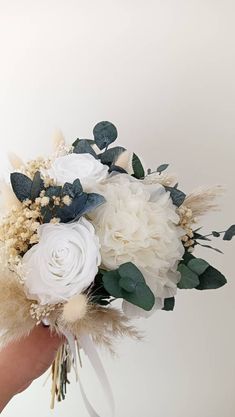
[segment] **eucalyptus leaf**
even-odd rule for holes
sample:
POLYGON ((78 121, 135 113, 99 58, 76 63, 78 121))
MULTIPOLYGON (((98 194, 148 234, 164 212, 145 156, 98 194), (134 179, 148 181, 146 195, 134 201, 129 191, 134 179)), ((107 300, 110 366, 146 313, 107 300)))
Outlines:
POLYGON ((138 179, 141 179, 145 177, 145 172, 142 164, 138 156, 134 153, 132 159, 132 164, 133 172, 134 172, 133 176, 138 179))
POLYGON ((95 141, 94 140, 77 138, 72 145, 74 147, 76 147, 81 140, 85 140, 88 144, 93 145, 95 144, 95 141))
POLYGON ((183 203, 187 195, 178 189, 174 187, 171 187, 165 186, 166 191, 169 191, 170 193, 170 195, 174 205, 178 207, 180 207, 183 203))
POLYGON ((44 207, 41 208, 41 213, 43 218, 43 222, 44 224, 46 223, 50 223, 50 221, 51 221, 53 217, 53 213, 52 212, 48 206, 44 207))
POLYGON ((55 206, 55 217, 61 218, 60 219, 62 223, 67 223, 79 218, 82 214, 88 198, 88 196, 86 193, 82 193, 74 198, 69 206, 65 205, 63 207, 55 206))
POLYGON ((212 231, 212 235, 215 237, 220 237, 220 233, 216 231, 212 231))
POLYGON ((178 288, 183 289, 190 289, 194 288, 198 286, 200 281, 198 275, 190 269, 185 264, 181 263, 178 267, 178 271, 180 272, 181 276, 181 278, 178 284, 178 288))
POLYGON ((126 278, 131 278, 136 282, 145 282, 145 280, 142 273, 141 272, 132 262, 127 262, 119 266, 118 270, 121 277, 125 279, 126 278))
POLYGON ((32 180, 25 175, 20 173, 12 173, 10 177, 12 188, 15 194, 19 201, 23 202, 24 200, 29 199, 31 198, 32 180))
POLYGON ((98 159, 98 156, 90 144, 87 140, 83 139, 84 140, 79 140, 76 146, 74 147, 73 152, 74 153, 81 154, 88 153, 94 157, 96 159, 98 159))
POLYGON ((108 149, 104 152, 99 155, 99 158, 102 163, 108 165, 114 165, 118 158, 126 149, 120 146, 116 146, 118 147, 115 147, 108 149))
POLYGON ((175 297, 171 297, 169 298, 165 298, 164 301, 164 308, 163 306, 162 310, 169 311, 173 311, 175 306, 175 297))
POLYGON ((211 241, 211 239, 210 239, 206 236, 204 236, 196 232, 194 232, 194 240, 198 240, 211 241))
POLYGON ((68 195, 70 198, 74 198, 75 197, 75 193, 73 184, 66 182, 63 186, 62 192, 62 196, 64 196, 68 195))
POLYGON ((135 292, 136 286, 136 281, 134 280, 130 277, 121 277, 119 281, 119 284, 122 289, 126 291, 131 293, 135 292))
POLYGON ((119 267, 116 271, 111 271, 104 273, 103 278, 104 287, 109 294, 116 298, 122 298, 131 303, 147 311, 151 310, 155 303, 155 299, 154 295, 150 289, 147 285, 144 278, 142 274, 136 266, 132 262, 127 262, 119 267))
POLYGON ((108 172, 111 174, 113 172, 124 174, 127 174, 127 171, 121 167, 120 167, 116 165, 111 165, 108 172))
POLYGON ((89 193, 91 194, 86 194, 87 198, 83 206, 80 207, 80 210, 79 208, 76 215, 72 220, 72 221, 76 221, 82 216, 94 210, 98 207, 106 202, 105 198, 101 195, 96 193, 89 193))
POLYGON ((200 276, 202 274, 203 274, 210 265, 204 260, 200 258, 196 258, 191 260, 190 260, 187 265, 188 268, 195 273, 200 276))
POLYGON ((51 198, 51 197, 55 196, 56 197, 60 197, 62 192, 62 187, 60 186, 52 186, 47 188, 45 194, 46 196, 51 198))
POLYGON ((195 259, 196 259, 194 255, 191 254, 193 253, 191 253, 187 251, 186 251, 183 256, 183 261, 180 263, 184 263, 186 266, 190 260, 195 259))
POLYGON ((37 171, 34 176, 31 188, 31 194, 30 199, 34 201, 37 197, 39 197, 41 192, 44 188, 44 183, 41 177, 41 175, 39 171, 37 171))
POLYGON ((99 123, 94 127, 93 132, 95 143, 101 151, 102 150, 106 148, 117 139, 118 133, 116 128, 111 122, 105 121, 103 121, 99 123))
POLYGON ((230 226, 228 230, 225 233, 223 239, 224 240, 230 241, 235 235, 235 225, 231 225, 233 226, 230 226))
POLYGON ((136 285, 135 292, 131 292, 123 291, 123 298, 127 301, 145 310, 146 311, 150 311, 153 307, 155 303, 155 299, 154 295, 150 289, 146 284, 142 282, 138 282, 136 285))
POLYGON ((223 274, 213 267, 209 266, 206 270, 199 278, 199 284, 196 288, 196 289, 201 290, 215 289, 219 288, 223 286, 227 283, 227 281, 223 274))
POLYGON ((160 165, 157 169, 157 172, 160 173, 164 171, 168 168, 169 164, 164 164, 160 165))
POLYGON ((223 254, 223 253, 220 249, 213 247, 209 245, 200 244, 200 246, 210 249, 211 249, 221 254, 223 254))
POLYGON ((73 199, 74 197, 83 193, 83 188, 79 179, 77 179, 72 183, 74 184, 69 183, 65 183, 62 190, 62 196, 66 196, 67 195, 73 199))
POLYGON ((83 188, 81 183, 79 179, 77 179, 73 182, 73 186, 74 194, 75 196, 81 194, 83 192, 83 188))
POLYGON ((116 298, 123 298, 123 295, 122 290, 119 284, 120 276, 118 272, 118 270, 114 271, 109 271, 104 274, 102 278, 105 290, 111 295, 116 298))

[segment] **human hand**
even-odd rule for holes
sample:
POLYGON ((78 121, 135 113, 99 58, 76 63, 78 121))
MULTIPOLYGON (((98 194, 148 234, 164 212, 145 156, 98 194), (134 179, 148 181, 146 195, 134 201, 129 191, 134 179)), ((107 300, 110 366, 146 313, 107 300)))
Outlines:
POLYGON ((52 334, 49 328, 39 325, 33 329, 31 333, 26 337, 16 342, 11 343, 0 351, 0 413, 14 395, 26 389, 33 381, 44 373, 51 365, 56 355, 58 349, 64 341, 63 338, 54 333, 52 334))

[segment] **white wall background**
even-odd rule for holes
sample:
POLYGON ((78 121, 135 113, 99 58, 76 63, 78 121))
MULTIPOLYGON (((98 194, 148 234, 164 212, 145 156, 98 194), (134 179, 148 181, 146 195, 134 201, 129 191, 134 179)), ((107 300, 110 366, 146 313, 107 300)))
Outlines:
MULTIPOLYGON (((0 0, 0 113, 1 173, 6 167, 5 152, 11 149, 26 158, 50 151, 50 138, 55 128, 61 128, 69 142, 78 136, 89 137, 96 122, 104 119, 113 121, 119 128, 119 142, 143 155, 150 167, 168 161, 173 171, 178 172, 182 187, 187 191, 201 184, 226 183, 228 191, 222 202, 223 211, 205 219, 206 231, 228 227, 235 219, 234 171, 235 135, 235 63, 234 24, 235 4, 233 0, 85 0, 48 0, 34 1, 0 0)), ((146 342, 138 344, 127 340, 118 345, 119 359, 114 360, 103 352, 102 356, 116 397, 117 417, 235 417, 235 337, 234 314, 235 310, 234 243, 217 243, 226 255, 221 255, 204 250, 203 255, 227 275, 230 284, 218 291, 206 292, 179 292, 175 313, 159 312, 149 320, 137 323, 146 332, 146 342)), ((15 398, 3 413, 3 417, 24 416, 87 417, 77 385, 71 386, 66 403, 60 404, 53 413, 49 411, 49 388, 42 388, 43 378, 33 384, 27 392, 15 398)), ((105 417, 105 405, 92 372, 87 364, 85 377, 87 389, 101 413, 105 417)))

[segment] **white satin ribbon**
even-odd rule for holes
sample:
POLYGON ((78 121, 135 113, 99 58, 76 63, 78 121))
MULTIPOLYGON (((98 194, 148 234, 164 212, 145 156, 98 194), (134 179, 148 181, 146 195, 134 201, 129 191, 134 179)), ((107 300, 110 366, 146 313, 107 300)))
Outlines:
MULTIPOLYGON (((82 335, 79 339, 79 343, 84 352, 87 356, 96 374, 103 389, 107 402, 109 409, 109 417, 115 417, 115 404, 111 387, 108 378, 101 361, 99 357, 98 353, 90 337, 86 335, 82 335)), ((82 396, 88 412, 89 412, 90 417, 101 417, 93 408, 88 399, 83 388, 80 378, 79 381, 82 396)))
MULTIPOLYGON (((115 417, 115 404, 111 386, 109 382, 108 378, 93 342, 90 337, 86 335, 82 335, 79 339, 79 346, 84 352, 87 356, 103 389, 107 404, 109 408, 109 417, 115 417)), ((74 371, 75 369, 76 378, 79 382, 82 397, 85 405, 90 417, 101 417, 94 409, 87 397, 81 381, 80 376, 78 376, 78 364, 77 357, 76 344, 75 339, 72 333, 61 327, 59 327, 60 332, 65 336, 68 342, 70 349, 73 361, 74 371)))

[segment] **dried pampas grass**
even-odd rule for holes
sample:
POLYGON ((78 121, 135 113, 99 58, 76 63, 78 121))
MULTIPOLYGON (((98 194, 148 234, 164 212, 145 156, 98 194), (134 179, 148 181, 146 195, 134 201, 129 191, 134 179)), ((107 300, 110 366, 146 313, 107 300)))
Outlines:
POLYGON ((52 143, 54 152, 57 152, 61 147, 65 146, 65 139, 63 134, 61 130, 60 129, 56 129, 53 133, 52 139, 52 143))
POLYGON ((13 169, 18 170, 19 170, 26 165, 24 163, 23 161, 19 156, 12 152, 9 152, 8 155, 8 159, 13 169))
POLYGON ((2 179, 1 181, 0 179, 0 192, 1 210, 1 214, 3 214, 8 211, 9 211, 14 207, 19 208, 21 205, 20 201, 17 198, 11 188, 10 185, 8 185, 6 181, 2 179))
MULTIPOLYGON (((110 307, 106 308, 88 302, 84 316, 74 322, 71 321, 71 317, 66 315, 61 307, 56 308, 51 313, 49 319, 51 330, 60 332, 59 328, 63 328, 70 332, 79 340, 79 335, 85 333, 90 335, 95 343, 104 346, 112 353, 114 353, 114 343, 117 338, 126 336, 140 340, 141 336, 137 330, 129 324, 127 317, 120 310, 110 307)), ((2 347, 9 343, 19 339, 28 335, 35 326, 36 322, 30 314, 30 310, 32 301, 27 299, 24 292, 23 285, 20 283, 15 274, 0 266, 0 292, 1 296, 0 309, 0 328, 2 332, 0 336, 0 346, 2 347)))
POLYGON ((75 335, 79 339, 79 335, 85 333, 90 335, 95 343, 108 349, 111 353, 115 353, 114 347, 115 339, 126 336, 133 338, 137 340, 141 340, 141 335, 133 326, 129 324, 129 321, 123 313, 117 309, 109 307, 105 308, 91 303, 88 308, 86 316, 84 318, 73 323, 66 322, 61 314, 58 320, 58 324, 75 335))
POLYGON ((199 188, 192 192, 193 193, 188 194, 183 204, 183 205, 192 210, 192 213, 194 217, 198 217, 203 215, 210 211, 214 210, 218 210, 218 206, 215 201, 217 197, 222 195, 225 191, 223 187, 219 185, 217 185, 217 186, 205 188, 199 188))
POLYGON ((0 342, 1 346, 5 345, 12 341, 17 340, 26 335, 29 334, 35 325, 35 321, 31 317, 29 313, 31 301, 26 298, 24 293, 23 286, 19 282, 15 274, 6 269, 7 268, 0 267, 0 292, 1 296, 0 309, 0 328, 3 332, 0 337, 0 342))

